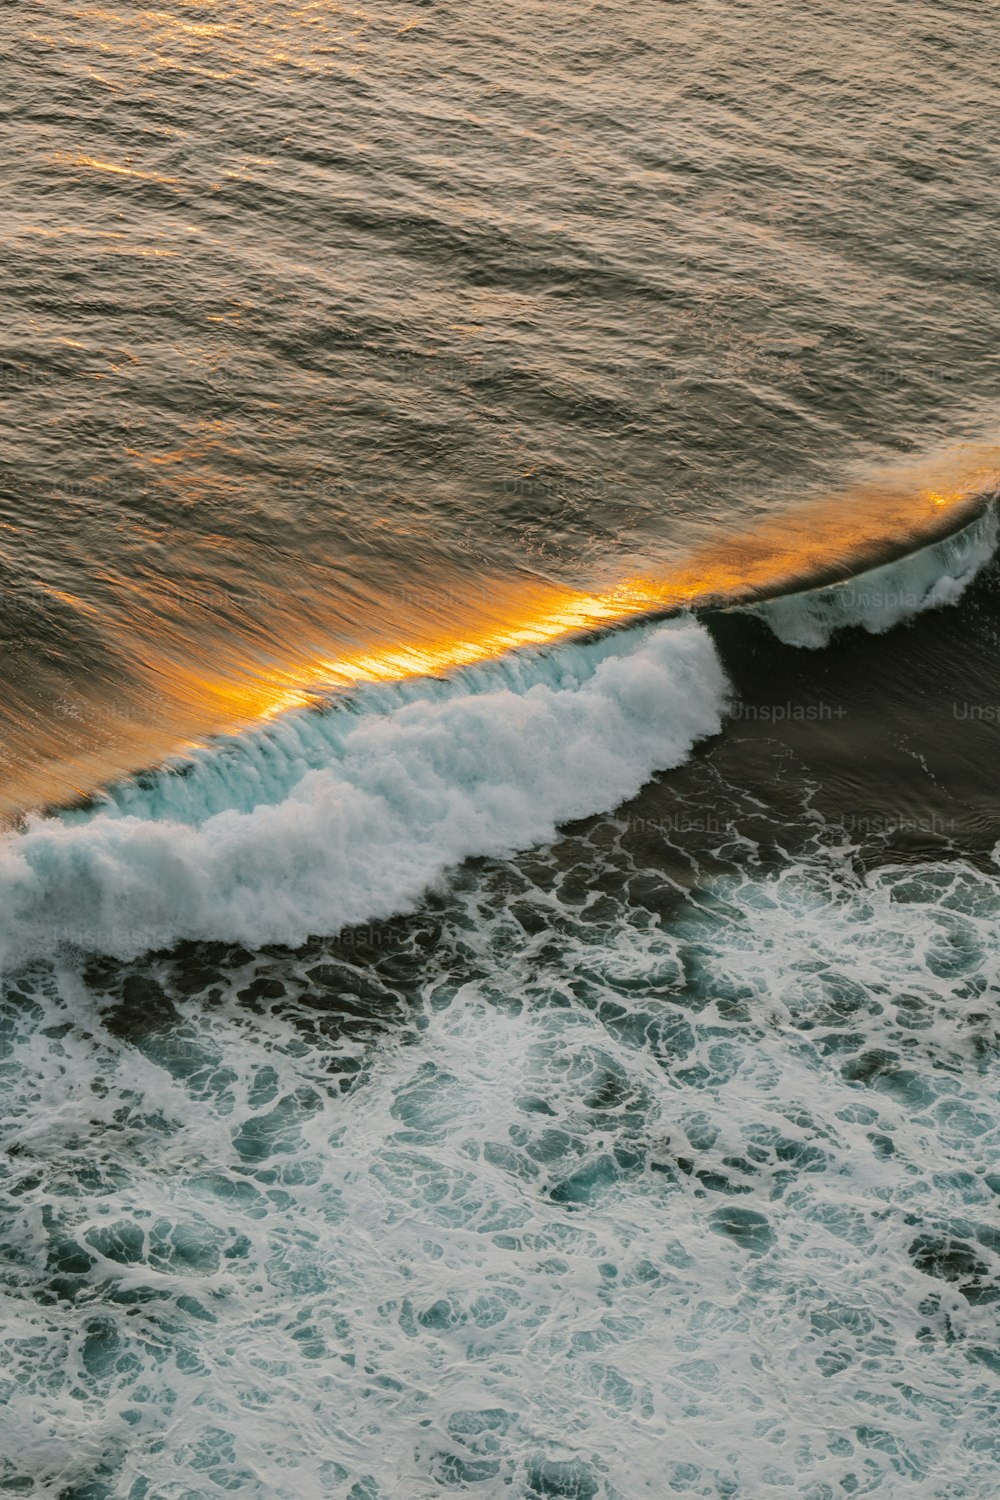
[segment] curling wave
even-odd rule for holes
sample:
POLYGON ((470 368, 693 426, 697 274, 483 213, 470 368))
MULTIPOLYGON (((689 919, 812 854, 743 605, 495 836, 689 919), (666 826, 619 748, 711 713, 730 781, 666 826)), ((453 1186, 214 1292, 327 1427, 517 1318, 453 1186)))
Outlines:
POLYGON ((679 620, 542 656, 517 660, 417 695, 413 688, 344 710, 291 716, 281 726, 195 764, 187 777, 157 775, 145 791, 137 784, 82 820, 37 816, 0 851, 0 960, 11 962, 66 944, 126 957, 185 939, 291 944, 409 909, 445 870, 471 855, 500 856, 552 838, 557 824, 614 806, 637 792, 654 772, 682 763, 696 741, 720 730, 727 694, 726 680, 707 629, 692 620, 679 620))
MULTIPOLYGON (((350 692, 333 693, 322 707, 292 708, 243 733, 219 737, 156 770, 115 782, 62 816, 71 823, 101 814, 198 823, 226 809, 248 812, 262 804, 280 802, 308 771, 322 769, 343 754, 360 718, 391 715, 413 704, 437 704, 502 692, 523 695, 539 684, 561 692, 580 686, 606 659, 626 657, 654 626, 614 622, 585 644, 573 643, 508 651, 492 661, 458 668, 438 677, 423 675, 382 682, 359 682, 350 692)), ((785 644, 809 648, 824 647, 839 630, 854 626, 878 634, 923 611, 957 603, 970 582, 994 556, 1000 527, 996 506, 990 503, 966 526, 900 558, 834 583, 728 607, 729 613, 760 617, 785 644)), ((710 607, 697 600, 691 612, 696 618, 712 613, 710 607)), ((662 623, 665 615, 654 611, 652 621, 662 623)), ((666 618, 680 617, 674 607, 666 618)))
POLYGON ((744 612, 760 617, 784 644, 815 649, 825 647, 839 630, 853 626, 878 635, 924 611, 957 603, 968 585, 994 555, 998 538, 998 515, 992 504, 968 526, 904 557, 829 586, 784 595, 759 604, 744 607, 744 612))
MULTIPOLYGON (((0 963, 19 961, 62 944, 128 957, 184 939, 290 944, 409 910, 448 869, 471 855, 500 856, 552 839, 558 824, 611 808, 635 794, 654 772, 681 764, 697 740, 720 731, 730 690, 707 627, 690 614, 616 630, 585 642, 517 652, 442 677, 365 684, 317 709, 294 708, 254 729, 209 743, 183 761, 113 785, 85 806, 26 821, 24 831, 0 845, 0 963)), ((816 648, 848 625, 878 633, 923 610, 955 602, 997 547, 998 517, 991 505, 966 527, 905 557, 827 587, 735 607, 762 618, 784 643, 816 648)))

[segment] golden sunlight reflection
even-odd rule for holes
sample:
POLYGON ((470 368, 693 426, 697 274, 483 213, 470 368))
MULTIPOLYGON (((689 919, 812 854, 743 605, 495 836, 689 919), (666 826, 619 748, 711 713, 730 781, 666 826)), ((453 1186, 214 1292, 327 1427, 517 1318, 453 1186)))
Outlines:
POLYGON ((176 186, 180 182, 177 177, 138 169, 132 166, 129 158, 123 163, 104 160, 82 153, 73 154, 63 151, 57 151, 53 156, 53 161, 61 165, 85 169, 128 178, 170 186, 176 186))
MULTIPOLYGON (((117 643, 131 675, 126 689, 57 715, 47 727, 25 720, 11 741, 0 786, 0 818, 88 793, 103 783, 196 746, 217 733, 233 732, 356 685, 441 675, 490 660, 514 649, 545 647, 582 634, 688 609, 725 608, 842 579, 905 553, 969 522, 1000 486, 1000 448, 990 448, 941 477, 940 467, 890 471, 841 493, 778 513, 749 530, 714 541, 647 575, 621 578, 609 587, 576 590, 529 578, 431 580, 394 594, 353 583, 351 597, 319 597, 314 588, 245 619, 204 609, 168 580, 119 581, 119 598, 127 604, 128 636, 117 643), (329 651, 330 639, 350 642, 339 654, 329 651), (375 635, 360 622, 379 620, 375 635)), ((86 614, 87 602, 60 593, 61 602, 86 614)))
POLYGON ((832 582, 889 559, 967 522, 1000 484, 1000 452, 990 449, 941 489, 928 486, 920 469, 898 472, 817 504, 805 506, 703 549, 660 576, 626 578, 608 590, 591 593, 535 583, 500 583, 478 593, 490 597, 490 605, 456 611, 446 633, 387 642, 339 656, 312 655, 288 658, 279 668, 223 680, 188 675, 186 686, 191 698, 217 704, 225 715, 241 723, 268 717, 312 702, 325 691, 359 684, 440 675, 490 660, 512 650, 550 645, 578 635, 684 609, 725 608, 803 587, 832 582))

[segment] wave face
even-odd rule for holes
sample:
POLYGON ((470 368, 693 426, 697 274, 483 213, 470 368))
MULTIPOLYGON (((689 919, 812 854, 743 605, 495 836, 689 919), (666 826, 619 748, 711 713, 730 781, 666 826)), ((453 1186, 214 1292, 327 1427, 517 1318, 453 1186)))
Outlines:
POLYGON ((971 581, 994 556, 998 537, 998 519, 995 505, 990 505, 975 521, 958 532, 891 563, 870 570, 848 580, 808 592, 788 595, 748 608, 744 611, 761 618, 784 644, 814 649, 825 647, 839 630, 854 626, 878 635, 926 610, 956 604, 971 581))
POLYGON ((414 690, 382 695, 383 711, 297 715, 273 732, 229 752, 204 758, 187 777, 156 776, 148 793, 134 786, 105 808, 81 821, 37 817, 0 855, 3 955, 18 960, 65 942, 123 957, 188 938, 298 944, 310 936, 407 910, 446 869, 470 855, 503 855, 553 837, 556 824, 614 806, 637 792, 654 771, 678 765, 697 740, 720 730, 727 683, 707 630, 693 621, 678 621, 545 656, 525 658, 415 697, 414 690))
MULTIPOLYGON (((382 683, 364 683, 331 699, 325 708, 291 709, 242 734, 222 736, 155 771, 110 784, 81 806, 62 812, 64 822, 89 822, 96 814, 199 823, 224 810, 249 812, 262 804, 282 801, 309 770, 320 770, 341 757, 362 718, 386 718, 412 705, 444 704, 459 699, 509 692, 522 696, 538 685, 562 692, 582 685, 608 658, 620 658, 646 638, 643 626, 632 626, 627 637, 615 630, 586 644, 507 652, 491 662, 457 669, 440 677, 420 676, 382 683)), ((838 630, 858 625, 877 635, 919 612, 956 603, 970 582, 994 555, 1000 524, 995 504, 990 504, 968 526, 902 558, 834 584, 749 605, 733 606, 733 612, 761 617, 783 643, 810 648, 824 647, 838 630)))
MULTIPOLYGON (((690 616, 609 634, 584 644, 520 652, 443 678, 368 685, 317 710, 293 709, 253 731, 199 747, 188 760, 112 786, 90 805, 35 819, 0 848, 0 959, 15 963, 59 943, 125 957, 188 938, 289 944, 408 910, 445 871, 471 855, 500 856, 549 840, 560 823, 611 808, 636 793, 653 773, 682 763, 696 741, 721 729, 728 686, 707 628, 690 616)), ((920 611, 953 603, 995 551, 999 522, 993 506, 960 532, 844 583, 739 609, 762 619, 785 644, 817 649, 848 625, 879 634, 920 611)))

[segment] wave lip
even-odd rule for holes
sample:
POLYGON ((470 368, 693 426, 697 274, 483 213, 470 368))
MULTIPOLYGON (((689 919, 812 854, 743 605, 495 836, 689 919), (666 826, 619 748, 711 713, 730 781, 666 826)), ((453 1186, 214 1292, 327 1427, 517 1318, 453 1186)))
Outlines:
POLYGON ((229 777, 229 807, 216 811, 217 785, 200 813, 164 817, 165 784, 153 785, 146 817, 134 793, 132 811, 105 807, 82 821, 35 817, 0 849, 0 962, 10 965, 66 944, 127 958, 186 939, 299 945, 309 937, 408 910, 445 871, 470 855, 502 856, 554 837, 556 824, 606 809, 634 795, 654 772, 681 764, 697 740, 719 731, 729 688, 707 630, 695 621, 681 620, 521 662, 475 685, 398 702, 382 711, 312 716, 309 731, 326 736, 325 763, 316 766, 317 746, 285 769, 284 795, 258 802, 253 763, 238 757, 212 773, 229 777))
POLYGON ((970 582, 994 556, 1000 531, 996 505, 989 505, 970 525, 905 556, 829 586, 784 595, 753 605, 739 606, 739 611, 762 619, 782 643, 812 649, 824 648, 838 631, 853 626, 878 635, 926 610, 956 604, 970 582))

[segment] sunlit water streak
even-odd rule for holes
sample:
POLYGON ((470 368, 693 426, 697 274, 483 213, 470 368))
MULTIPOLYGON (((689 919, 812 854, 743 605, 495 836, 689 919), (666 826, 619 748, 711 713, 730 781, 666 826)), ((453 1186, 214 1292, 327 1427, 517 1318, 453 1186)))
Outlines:
MULTIPOLYGON (((981 446, 971 451, 887 471, 836 496, 804 503, 742 532, 720 537, 659 577, 630 577, 601 592, 590 593, 536 582, 481 578, 467 596, 412 597, 403 616, 390 599, 367 647, 340 656, 321 653, 324 600, 296 601, 302 617, 271 607, 268 634, 281 659, 262 664, 258 651, 213 640, 214 671, 198 663, 183 591, 135 602, 129 628, 134 637, 145 611, 151 616, 150 639, 142 649, 141 678, 129 698, 81 706, 60 716, 51 750, 37 733, 31 764, 10 778, 3 798, 8 812, 91 793, 109 780, 188 747, 204 734, 235 730, 316 701, 321 694, 358 684, 446 674, 528 647, 537 647, 683 610, 728 608, 837 581, 912 550, 965 525, 997 492, 996 449, 981 446), (316 644, 304 650, 300 639, 309 630, 316 644), (443 614, 446 632, 430 634, 443 614), (413 627, 423 617, 427 634, 413 627)), ((84 614, 95 613, 87 603, 50 589, 51 597, 84 614)), ((25 724, 21 733, 36 733, 35 724, 25 724)))

